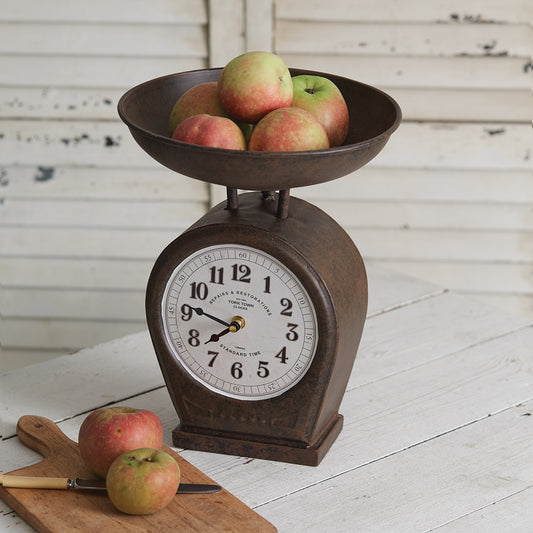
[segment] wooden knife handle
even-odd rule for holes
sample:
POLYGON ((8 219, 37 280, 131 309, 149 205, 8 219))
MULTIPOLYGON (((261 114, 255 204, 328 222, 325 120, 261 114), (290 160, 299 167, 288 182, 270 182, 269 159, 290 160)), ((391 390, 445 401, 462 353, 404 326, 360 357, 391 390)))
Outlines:
POLYGON ((11 475, 7 475, 0 472, 0 485, 12 488, 30 488, 53 489, 67 489, 69 478, 40 477, 23 476, 11 475))

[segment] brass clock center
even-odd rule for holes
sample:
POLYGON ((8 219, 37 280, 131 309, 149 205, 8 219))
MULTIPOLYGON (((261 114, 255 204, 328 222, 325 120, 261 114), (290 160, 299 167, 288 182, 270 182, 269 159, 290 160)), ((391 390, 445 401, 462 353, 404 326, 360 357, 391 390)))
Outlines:
POLYGON ((240 330, 241 329, 245 326, 245 319, 239 316, 234 316, 231 321, 229 328, 231 332, 235 332, 240 330))

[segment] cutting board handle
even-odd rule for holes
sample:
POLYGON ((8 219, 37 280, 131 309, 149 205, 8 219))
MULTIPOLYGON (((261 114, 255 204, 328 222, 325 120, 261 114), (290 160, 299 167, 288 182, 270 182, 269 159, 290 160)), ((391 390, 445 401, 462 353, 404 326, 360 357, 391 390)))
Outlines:
POLYGON ((19 440, 28 447, 39 453, 45 458, 62 457, 75 451, 78 455, 78 444, 67 437, 53 421, 47 418, 33 415, 25 415, 18 420, 17 427, 17 435, 19 440))

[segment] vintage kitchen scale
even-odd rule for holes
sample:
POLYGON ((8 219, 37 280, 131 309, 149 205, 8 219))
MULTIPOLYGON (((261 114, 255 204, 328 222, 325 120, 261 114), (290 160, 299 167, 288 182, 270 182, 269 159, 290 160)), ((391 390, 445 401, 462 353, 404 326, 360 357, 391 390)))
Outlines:
POLYGON ((176 447, 317 466, 341 431, 343 418, 338 411, 348 381, 362 333, 367 307, 367 282, 363 260, 349 236, 330 216, 306 201, 290 196, 290 189, 329 181, 355 171, 379 153, 401 121, 401 111, 393 99, 375 88, 341 77, 322 73, 291 69, 291 75, 312 74, 329 77, 342 91, 350 112, 349 134, 344 146, 317 151, 276 153, 225 150, 182 143, 168 137, 168 119, 175 101, 188 89, 197 84, 217 80, 222 69, 208 69, 168 75, 138 85, 124 94, 118 105, 119 114, 138 144, 154 159, 176 172, 227 188, 227 202, 217 205, 165 248, 154 265, 146 290, 147 322, 160 367, 180 421, 172 436, 176 447), (238 194, 238 189, 253 191, 238 194))

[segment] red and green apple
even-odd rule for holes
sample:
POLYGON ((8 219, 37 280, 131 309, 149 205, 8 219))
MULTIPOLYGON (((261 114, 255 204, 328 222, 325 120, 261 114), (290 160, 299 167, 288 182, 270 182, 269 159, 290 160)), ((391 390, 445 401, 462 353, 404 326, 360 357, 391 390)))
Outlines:
POLYGON ((338 146, 342 145, 346 138, 348 133, 349 123, 349 115, 347 106, 344 98, 341 92, 335 84, 327 78, 321 76, 309 75, 299 75, 292 78, 293 86, 293 95, 292 106, 304 109, 313 114, 320 122, 326 131, 328 136, 330 147, 338 146))
POLYGON ((198 145, 237 150, 246 150, 246 141, 243 133, 237 124, 228 118, 202 114, 189 117, 178 125, 173 134, 172 138, 180 141, 198 145))
POLYGON ((273 53, 261 51, 253 51, 241 55, 234 58, 224 67, 218 80, 217 91, 220 101, 227 112, 237 121, 254 124, 271 111, 278 108, 287 107, 291 105, 293 94, 293 87, 289 70, 283 60, 273 53))
POLYGON ((78 439, 80 455, 88 468, 99 477, 105 478, 108 470, 113 461, 122 454, 134 449, 149 447, 158 449, 162 446, 163 432, 161 421, 155 413, 149 410, 126 407, 109 407, 95 410, 86 417, 79 429, 78 439))
POLYGON ((222 105, 217 94, 217 82, 205 82, 194 86, 186 91, 176 102, 171 112, 169 120, 169 132, 171 137, 177 126, 185 119, 191 116, 202 114, 206 114, 214 116, 228 117, 228 114, 222 105))
POLYGON ((166 507, 171 501, 175 495, 180 483, 180 469, 174 458, 168 453, 151 448, 144 448, 128 452, 116 458, 110 467, 106 479, 106 487, 110 500, 117 509, 125 513, 134 515, 151 514, 166 507))
POLYGON ((249 144, 249 150, 260 151, 274 151, 283 152, 327 149, 329 145, 327 133, 316 117, 306 110, 295 107, 283 107, 275 110, 266 115, 256 126, 252 133, 249 144))

